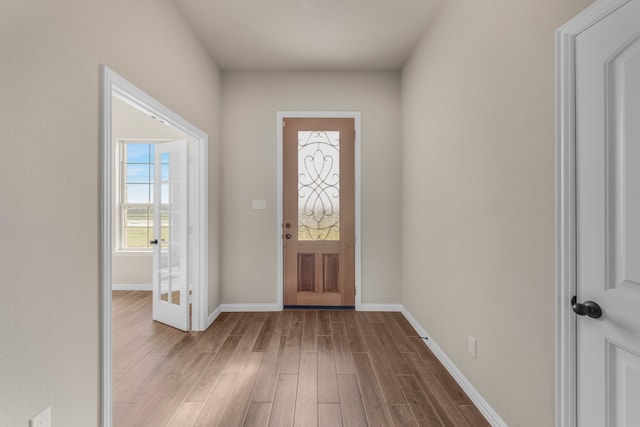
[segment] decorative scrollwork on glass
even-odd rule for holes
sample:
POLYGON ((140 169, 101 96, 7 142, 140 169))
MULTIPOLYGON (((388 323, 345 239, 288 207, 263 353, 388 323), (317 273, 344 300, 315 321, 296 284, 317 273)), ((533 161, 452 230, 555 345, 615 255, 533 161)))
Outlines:
POLYGON ((339 216, 340 200, 340 166, 339 156, 340 150, 340 131, 298 131, 298 240, 339 240, 340 236, 339 216))

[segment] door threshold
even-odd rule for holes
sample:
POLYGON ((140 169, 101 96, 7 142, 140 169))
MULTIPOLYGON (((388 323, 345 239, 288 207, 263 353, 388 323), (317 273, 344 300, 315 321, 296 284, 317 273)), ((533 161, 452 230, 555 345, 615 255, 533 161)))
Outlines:
POLYGON ((286 309, 307 309, 328 310, 354 310, 356 306, 322 306, 302 305, 284 305, 283 308, 286 309))

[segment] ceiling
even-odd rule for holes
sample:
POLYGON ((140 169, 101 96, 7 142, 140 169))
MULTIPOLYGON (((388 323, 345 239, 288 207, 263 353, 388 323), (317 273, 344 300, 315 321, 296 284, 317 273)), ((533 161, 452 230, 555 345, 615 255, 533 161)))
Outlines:
POLYGON ((441 0, 173 0, 206 46, 219 67, 224 70, 400 70, 409 57, 441 3, 441 0))

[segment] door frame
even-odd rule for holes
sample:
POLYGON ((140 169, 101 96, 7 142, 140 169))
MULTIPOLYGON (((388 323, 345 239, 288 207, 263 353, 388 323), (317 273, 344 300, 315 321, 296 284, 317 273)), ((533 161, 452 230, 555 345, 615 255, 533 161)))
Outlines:
POLYGON ((355 184, 355 207, 354 211, 355 217, 355 289, 355 309, 360 311, 362 302, 361 269, 361 152, 361 113, 357 111, 278 111, 276 115, 277 143, 277 213, 276 234, 277 256, 277 310, 283 310, 284 273, 283 269, 284 257, 282 240, 283 208, 283 119, 288 118, 354 118, 355 134, 354 176, 355 184))
POLYGON ((112 426, 112 290, 111 286, 112 252, 113 173, 112 108, 112 97, 117 97, 138 109, 161 120, 185 133, 194 143, 189 162, 190 174, 193 178, 188 197, 189 217, 195 231, 189 234, 189 273, 191 277, 192 289, 191 301, 192 307, 192 330, 197 331, 205 330, 208 323, 208 211, 208 135, 129 82, 106 66, 102 66, 101 159, 101 261, 100 265, 101 273, 101 382, 102 426, 107 427, 112 426))
POLYGON ((631 0, 598 0, 557 30, 556 35, 556 427, 577 427, 577 352, 576 317, 570 307, 571 297, 576 294, 577 285, 576 208, 576 77, 575 44, 576 39, 581 33, 631 0))

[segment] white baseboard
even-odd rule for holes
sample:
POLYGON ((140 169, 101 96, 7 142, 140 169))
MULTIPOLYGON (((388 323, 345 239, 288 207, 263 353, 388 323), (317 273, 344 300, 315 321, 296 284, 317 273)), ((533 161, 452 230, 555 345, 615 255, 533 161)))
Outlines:
POLYGON ((400 304, 361 304, 358 309, 361 311, 371 311, 392 312, 400 312, 403 310, 403 306, 400 304))
POLYGON ((208 317, 206 327, 205 325, 205 330, 212 325, 216 318, 221 314, 222 310, 221 306, 218 306, 208 317))
MULTIPOLYGON (((276 311, 281 311, 283 307, 280 307, 276 304, 222 304, 215 310, 221 310, 221 312, 253 312, 276 311)), ((400 304, 362 304, 358 306, 358 311, 372 311, 395 312, 402 312, 404 307, 400 304)))
POLYGON ((487 420, 493 427, 508 427, 507 425, 469 381, 449 358, 446 354, 429 335, 426 331, 406 309, 403 305, 401 312, 420 336, 429 338, 424 342, 456 381, 477 407, 487 420))
POLYGON ((220 307, 222 312, 254 312, 277 311, 281 311, 277 304, 221 304, 220 307))
POLYGON ((112 284, 112 286, 111 287, 113 291, 152 291, 152 284, 112 284))

